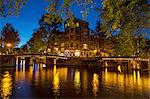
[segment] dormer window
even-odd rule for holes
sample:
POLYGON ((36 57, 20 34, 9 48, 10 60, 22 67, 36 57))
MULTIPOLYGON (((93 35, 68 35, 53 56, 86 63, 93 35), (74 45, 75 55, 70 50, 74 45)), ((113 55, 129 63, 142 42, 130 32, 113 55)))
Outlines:
POLYGON ((65 27, 67 27, 67 24, 65 24, 65 27))
POLYGON ((76 26, 79 27, 79 23, 77 21, 76 26))

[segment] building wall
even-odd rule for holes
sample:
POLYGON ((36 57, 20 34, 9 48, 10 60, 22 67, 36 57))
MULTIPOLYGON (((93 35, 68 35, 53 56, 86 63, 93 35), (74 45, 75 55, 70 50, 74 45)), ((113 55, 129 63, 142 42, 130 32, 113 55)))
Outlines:
POLYGON ((99 41, 97 37, 96 39, 96 37, 92 35, 92 37, 89 33, 88 22, 83 21, 79 19, 75 18, 75 19, 72 24, 74 24, 77 26, 75 27, 71 27, 69 23, 68 25, 65 21, 65 26, 64 45, 65 45, 64 47, 65 55, 69 57, 69 56, 72 57, 80 56, 81 57, 91 57, 96 56, 96 52, 97 54, 100 50, 98 49, 100 48, 99 45, 99 41))

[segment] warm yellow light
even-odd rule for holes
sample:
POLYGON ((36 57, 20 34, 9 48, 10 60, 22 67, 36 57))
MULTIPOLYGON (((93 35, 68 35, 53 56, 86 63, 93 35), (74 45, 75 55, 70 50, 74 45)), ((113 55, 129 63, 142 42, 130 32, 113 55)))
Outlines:
POLYGON ((46 67, 45 63, 44 65, 43 63, 43 67, 46 67))
POLYGON ((55 50, 58 51, 58 48, 55 47, 55 50))
POLYGON ((76 93, 79 93, 80 91, 81 84, 80 77, 80 72, 79 71, 75 71, 74 81, 74 85, 76 89, 76 93))
POLYGON ((97 95, 99 88, 99 75, 95 73, 93 75, 92 87, 93 85, 92 93, 93 91, 94 96, 98 96, 97 95))
POLYGON ((120 73, 121 71, 121 66, 119 64, 117 68, 120 73))
POLYGON ((47 52, 51 52, 51 49, 49 48, 48 47, 47 52))
POLYGON ((77 21, 76 26, 79 27, 79 23, 77 21))
POLYGON ((98 50, 94 50, 94 53, 98 52, 96 51, 98 50))
POLYGON ((79 57, 80 55, 80 51, 78 50, 75 51, 75 56, 79 57))
POLYGON ((11 44, 9 43, 6 45, 9 47, 11 47, 11 44))
POLYGON ((7 97, 11 95, 12 91, 12 78, 8 71, 7 70, 3 76, 1 83, 1 96, 5 99, 7 97))
POLYGON ((59 72, 57 72, 56 65, 54 65, 54 67, 53 72, 54 70, 53 75, 54 75, 53 82, 53 91, 57 97, 58 96, 60 95, 60 91, 59 88, 60 90, 60 85, 59 72))
POLYGON ((106 61, 105 63, 105 67, 108 67, 108 63, 106 61))
POLYGON ((83 44, 83 48, 86 49, 88 49, 88 45, 87 44, 83 44))

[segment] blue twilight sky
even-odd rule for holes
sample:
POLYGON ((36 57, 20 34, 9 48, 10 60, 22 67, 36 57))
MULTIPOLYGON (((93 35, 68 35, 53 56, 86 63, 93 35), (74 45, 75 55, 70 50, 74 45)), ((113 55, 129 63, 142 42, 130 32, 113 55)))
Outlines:
MULTIPOLYGON (((19 31, 19 33, 21 41, 19 44, 19 47, 24 44, 31 38, 33 30, 39 26, 38 23, 39 20, 44 13, 46 13, 45 8, 47 7, 48 3, 47 4, 46 0, 28 0, 28 2, 26 6, 21 9, 20 14, 19 16, 10 16, 5 18, 1 18, 0 16, 0 32, 6 23, 11 23, 13 27, 19 31)), ((89 22, 89 27, 90 29, 94 29, 96 24, 96 22, 98 18, 99 13, 91 9, 86 21, 89 22)), ((79 7, 73 6, 72 9, 75 15, 75 17, 82 19, 80 12, 81 8, 79 7)), ((101 0, 95 0, 98 2, 98 6, 100 6, 100 5, 99 1, 101 0)))

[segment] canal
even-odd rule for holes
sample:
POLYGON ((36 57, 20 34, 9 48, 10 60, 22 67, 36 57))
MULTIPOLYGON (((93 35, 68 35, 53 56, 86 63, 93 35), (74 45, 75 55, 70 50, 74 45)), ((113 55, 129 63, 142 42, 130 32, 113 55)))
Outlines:
POLYGON ((121 73, 117 72, 111 72, 106 68, 102 70, 98 69, 77 68, 80 66, 76 66, 70 67, 72 66, 62 67, 54 66, 50 68, 45 68, 45 64, 34 64, 34 66, 29 66, 28 68, 22 67, 21 66, 16 68, 14 67, 9 68, 5 67, 4 68, 0 68, 0 93, 1 97, 20 98, 145 98, 149 99, 150 97, 150 76, 147 74, 143 74, 139 72, 141 71, 134 71, 130 74, 121 73))

